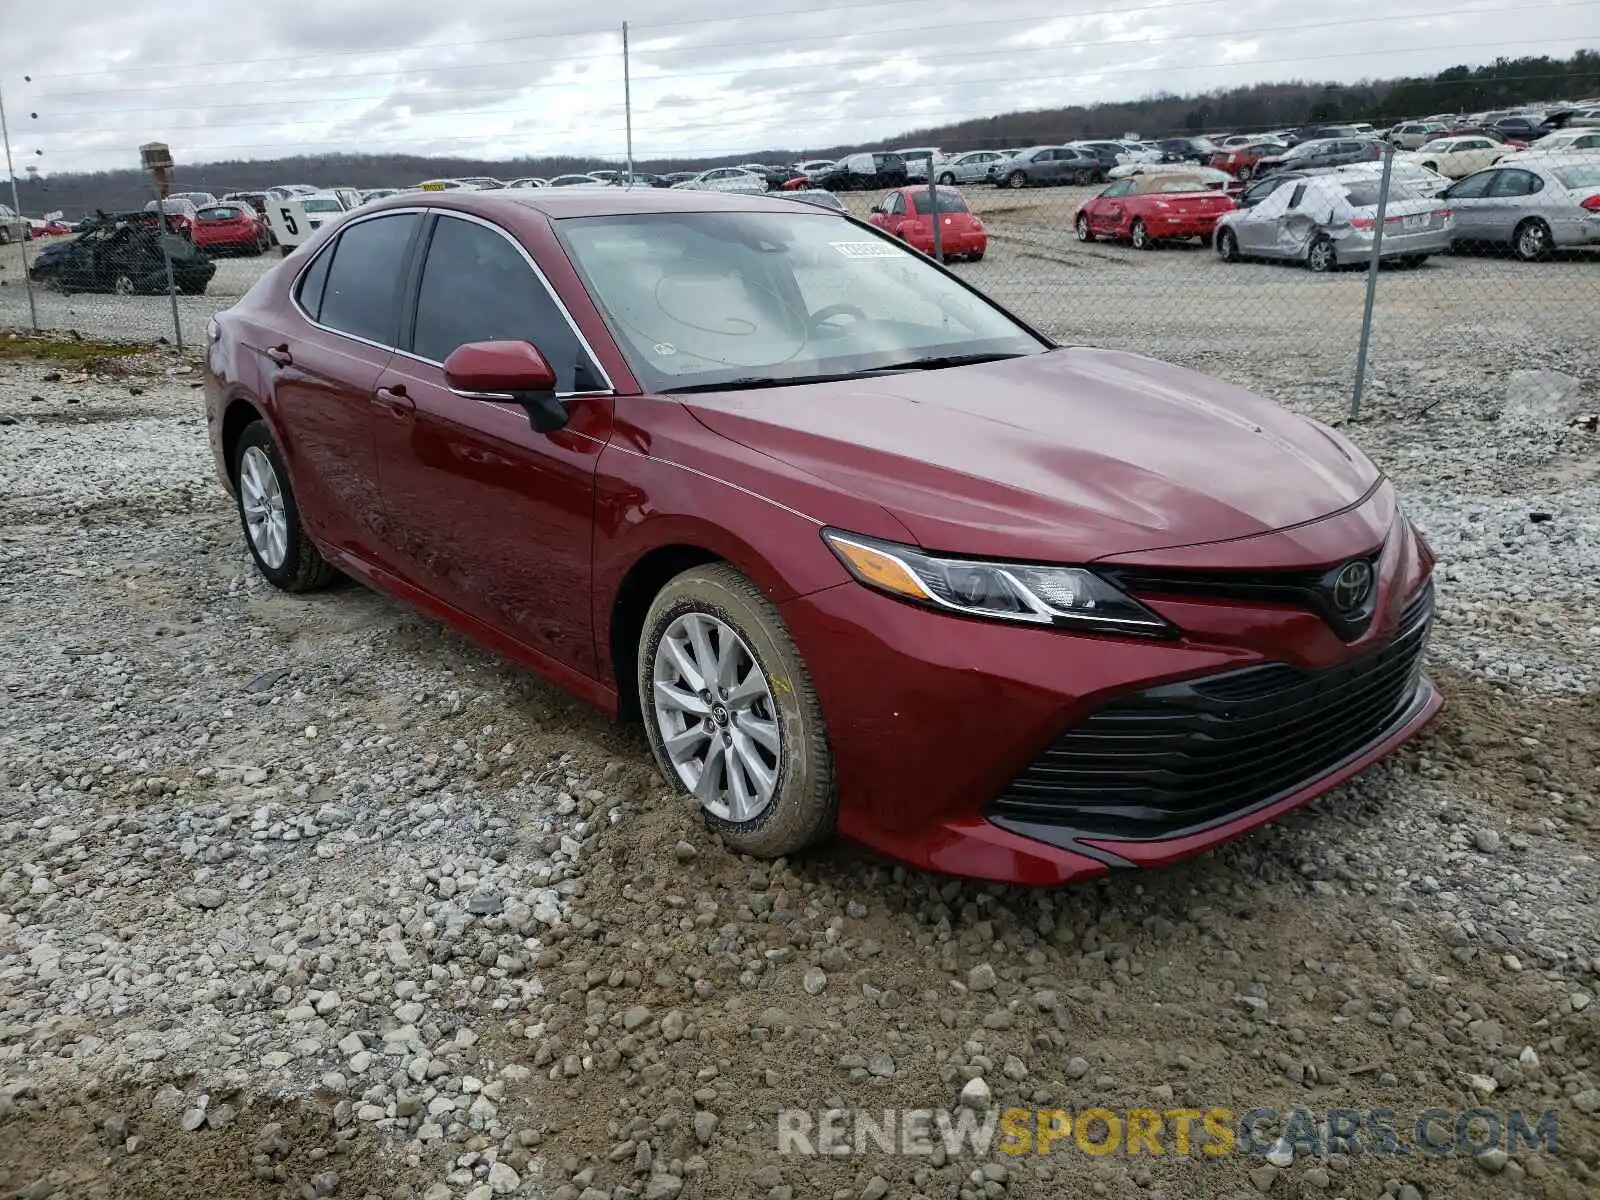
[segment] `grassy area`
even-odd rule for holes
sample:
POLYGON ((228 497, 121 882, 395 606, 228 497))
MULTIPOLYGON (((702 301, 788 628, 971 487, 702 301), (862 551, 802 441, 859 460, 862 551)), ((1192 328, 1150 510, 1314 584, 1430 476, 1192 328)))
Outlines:
POLYGON ((20 333, 0 334, 0 362, 11 361, 47 362, 69 366, 83 366, 91 360, 123 357, 148 352, 150 347, 134 343, 113 343, 20 333))

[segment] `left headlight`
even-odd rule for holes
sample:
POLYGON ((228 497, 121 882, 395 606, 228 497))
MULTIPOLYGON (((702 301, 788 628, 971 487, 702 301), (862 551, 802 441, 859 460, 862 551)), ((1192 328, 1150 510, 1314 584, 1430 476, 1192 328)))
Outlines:
POLYGON ((1168 622, 1087 568, 945 558, 929 555, 916 548, 826 528, 821 535, 842 563, 859 582, 899 598, 963 615, 1111 633, 1164 636, 1175 632, 1168 622))

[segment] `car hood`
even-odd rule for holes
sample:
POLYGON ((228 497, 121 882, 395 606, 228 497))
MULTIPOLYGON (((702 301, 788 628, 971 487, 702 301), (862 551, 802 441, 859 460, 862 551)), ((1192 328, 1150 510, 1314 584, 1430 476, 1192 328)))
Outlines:
POLYGON ((880 503, 925 549, 1064 562, 1248 537, 1326 517, 1361 500, 1382 477, 1369 460, 1335 432, 1218 379, 1137 355, 1085 348, 1059 348, 1048 353, 979 365, 823 384, 699 394, 683 400, 711 430, 856 497, 880 503))

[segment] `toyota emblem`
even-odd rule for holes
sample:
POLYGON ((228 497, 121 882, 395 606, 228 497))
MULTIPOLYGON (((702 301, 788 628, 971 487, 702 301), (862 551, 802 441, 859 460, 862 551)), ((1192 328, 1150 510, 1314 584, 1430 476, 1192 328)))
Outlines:
POLYGON ((1332 583, 1332 601, 1336 610, 1342 614, 1348 614, 1359 610, 1369 597, 1373 583, 1373 570, 1369 563, 1363 560, 1355 560, 1345 564, 1338 572, 1332 583))

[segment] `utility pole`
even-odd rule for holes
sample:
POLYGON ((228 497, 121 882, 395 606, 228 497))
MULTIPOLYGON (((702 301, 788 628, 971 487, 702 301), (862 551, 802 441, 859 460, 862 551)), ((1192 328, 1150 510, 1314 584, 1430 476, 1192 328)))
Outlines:
POLYGON ((629 185, 633 185, 633 156, 631 114, 631 80, 629 50, 628 24, 625 20, 621 25, 624 75, 626 142, 626 175, 629 185))
MULTIPOLYGON (((0 139, 4 144, 6 167, 11 186, 12 206, 18 217, 22 217, 20 201, 14 169, 3 100, 3 92, 0 92, 0 139)), ((39 326, 26 249, 27 231, 19 242, 19 252, 23 266, 23 278, 27 295, 31 326, 36 332, 39 326)))

